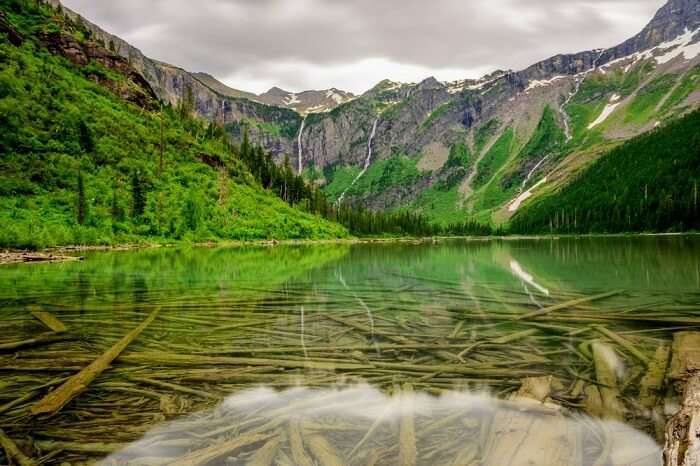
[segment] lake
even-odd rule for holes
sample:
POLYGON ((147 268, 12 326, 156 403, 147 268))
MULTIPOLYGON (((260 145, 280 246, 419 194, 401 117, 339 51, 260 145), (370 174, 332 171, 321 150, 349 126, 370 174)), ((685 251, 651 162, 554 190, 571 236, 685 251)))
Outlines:
MULTIPOLYGON (((238 464, 267 465, 660 465, 664 425, 680 404, 678 394, 665 374, 674 335, 700 328, 700 237, 632 237, 420 242, 225 248, 162 249, 88 253, 84 262, 2 266, 0 272, 0 428, 37 464, 163 465, 238 464), (104 370, 56 410, 36 414, 47 396, 137 328, 142 330, 104 370), (46 312, 67 329, 52 333, 46 312)), ((0 465, 9 463, 0 450, 0 465)))

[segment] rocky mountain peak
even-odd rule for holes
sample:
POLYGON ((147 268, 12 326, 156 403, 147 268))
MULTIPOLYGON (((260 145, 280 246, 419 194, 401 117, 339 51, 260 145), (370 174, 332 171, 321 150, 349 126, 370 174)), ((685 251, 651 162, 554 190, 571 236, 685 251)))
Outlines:
POLYGON ((420 90, 427 90, 440 89, 446 87, 442 83, 438 81, 435 77, 432 76, 425 79, 418 84, 417 89, 420 90))

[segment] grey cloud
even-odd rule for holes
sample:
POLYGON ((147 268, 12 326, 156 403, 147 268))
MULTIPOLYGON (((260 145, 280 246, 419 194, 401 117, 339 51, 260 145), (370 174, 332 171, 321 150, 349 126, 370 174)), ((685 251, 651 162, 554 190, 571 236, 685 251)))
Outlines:
MULTIPOLYGON (((419 66, 431 69, 470 69, 486 66, 518 69, 554 54, 615 45, 640 30, 664 0, 307 0, 127 0, 111 1, 89 0, 64 0, 65 4, 108 30, 129 40, 151 57, 170 62, 194 71, 206 71, 219 77, 235 75, 243 70, 270 70, 270 63, 295 62, 327 67, 345 65, 369 58, 384 58, 396 63, 419 66)), ((283 84, 300 81, 284 76, 260 76, 283 84)))

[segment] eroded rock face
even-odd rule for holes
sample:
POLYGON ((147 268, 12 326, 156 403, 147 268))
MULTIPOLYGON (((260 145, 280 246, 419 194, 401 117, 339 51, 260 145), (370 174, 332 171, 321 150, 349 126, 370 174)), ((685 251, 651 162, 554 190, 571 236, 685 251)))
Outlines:
POLYGON ((107 50, 99 44, 91 42, 86 44, 82 44, 69 34, 62 32, 43 33, 40 38, 46 45, 50 52, 64 57, 74 64, 80 66, 86 66, 92 61, 99 63, 107 69, 115 72, 128 79, 123 82, 115 81, 99 73, 89 73, 89 77, 110 90, 123 99, 144 108, 153 109, 157 108, 157 96, 150 85, 137 70, 132 67, 124 58, 107 50))

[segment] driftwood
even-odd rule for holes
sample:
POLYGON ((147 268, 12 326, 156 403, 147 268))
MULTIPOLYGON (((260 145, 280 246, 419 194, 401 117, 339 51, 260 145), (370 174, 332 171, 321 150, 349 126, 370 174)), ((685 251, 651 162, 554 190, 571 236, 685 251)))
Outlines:
POLYGON ((700 371, 700 332, 678 332, 673 335, 672 356, 667 377, 672 382, 679 386, 683 386, 683 395, 680 409, 669 421, 666 427, 664 454, 665 466, 694 466, 700 464, 700 371))
POLYGON ((691 376, 686 386, 680 411, 669 421, 666 430, 666 440, 664 450, 665 466, 697 466, 700 462, 700 373, 691 376))
POLYGON ((1 428, 0 431, 0 444, 4 449, 9 457, 8 460, 13 459, 21 466, 35 466, 38 464, 32 460, 25 455, 17 446, 14 441, 7 436, 1 428))
POLYGON ((44 414, 52 414, 57 412, 80 393, 85 390, 90 383, 100 374, 110 366, 110 365, 126 348, 158 315, 160 309, 156 309, 149 315, 147 319, 118 342, 91 364, 72 377, 57 389, 49 394, 31 407, 30 412, 33 415, 44 414))

